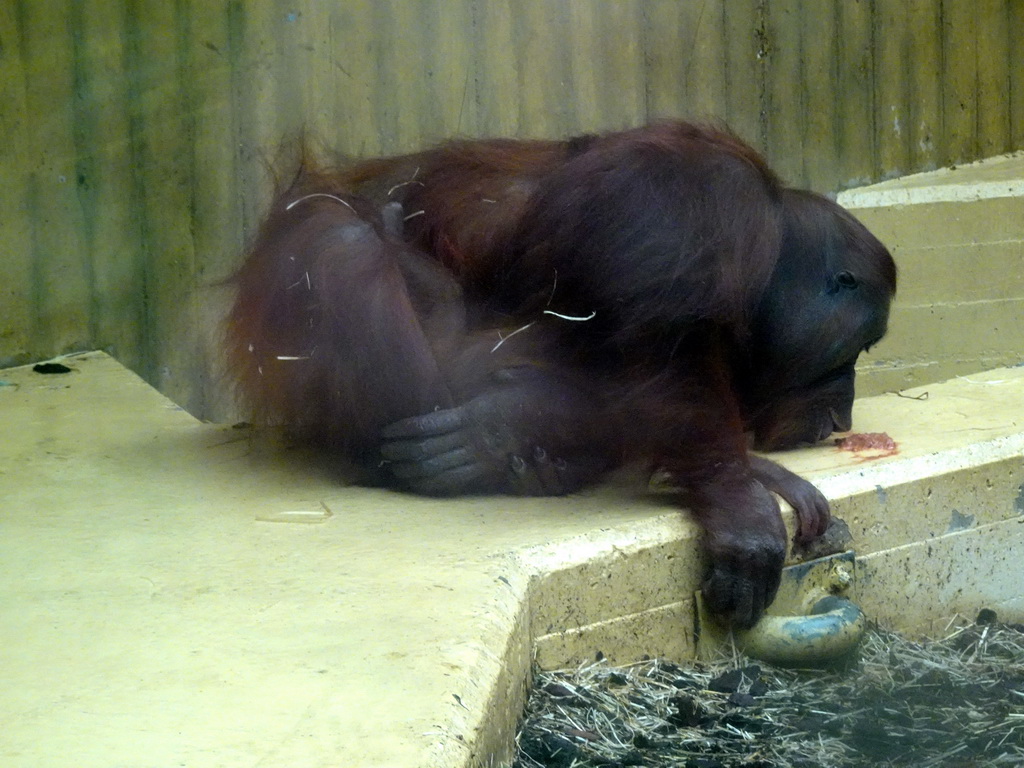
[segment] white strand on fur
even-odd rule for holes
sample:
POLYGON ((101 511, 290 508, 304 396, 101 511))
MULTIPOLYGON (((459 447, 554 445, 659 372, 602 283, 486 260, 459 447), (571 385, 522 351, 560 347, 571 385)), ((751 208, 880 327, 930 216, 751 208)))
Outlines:
POLYGON ((551 303, 554 298, 555 292, 557 288, 558 276, 557 269, 555 269, 553 283, 552 287, 546 306, 550 306, 551 303))
POLYGON ((396 184, 388 190, 387 195, 389 198, 398 189, 411 184, 417 184, 420 186, 426 186, 421 182, 415 180, 421 168, 417 167, 409 180, 396 184))
POLYGON ((290 290, 296 287, 305 282, 308 290, 311 290, 311 283, 308 270, 306 271, 303 278, 301 278, 297 281, 291 285, 287 286, 286 290, 290 290))
POLYGON ((515 330, 507 336, 502 337, 500 331, 498 332, 500 340, 492 349, 491 353, 495 352, 506 341, 521 332, 526 330, 532 326, 535 321, 531 321, 531 322, 515 330))
POLYGON ((351 210, 356 210, 347 201, 333 194, 317 192, 305 195, 289 203, 285 208, 286 211, 290 211, 293 207, 302 202, 311 198, 324 197, 334 200, 346 206, 351 210))
POLYGON ((584 317, 580 316, 571 316, 562 314, 549 310, 544 310, 542 314, 551 315, 568 321, 581 322, 588 321, 596 317, 596 310, 589 315, 584 317))

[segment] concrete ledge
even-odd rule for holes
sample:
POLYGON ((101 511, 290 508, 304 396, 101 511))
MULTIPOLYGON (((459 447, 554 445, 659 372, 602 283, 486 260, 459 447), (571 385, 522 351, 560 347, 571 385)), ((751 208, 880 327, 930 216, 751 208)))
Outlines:
MULTIPOLYGON (((0 449, 4 508, 0 520, 0 711, 6 713, 0 763, 13 767, 65 766, 69 754, 84 768, 126 764, 209 766, 484 766, 504 756, 524 698, 531 662, 553 667, 602 655, 621 662, 645 654, 684 655, 692 651, 692 595, 700 575, 695 528, 661 498, 621 483, 563 499, 431 500, 339 485, 336 474, 299 452, 267 449, 236 429, 198 423, 108 357, 95 353, 71 359, 72 374, 45 377, 23 368, 0 372, 0 411, 6 431, 0 449), (320 524, 263 522, 294 510, 315 512, 320 524)), ((926 400, 885 395, 857 401, 857 430, 888 432, 899 444, 899 455, 872 460, 825 445, 781 456, 786 465, 818 482, 853 528, 858 554, 858 598, 870 616, 899 629, 924 629, 953 612, 993 606, 1008 618, 1024 619, 1020 565, 1024 551, 1024 369, 1003 369, 927 387, 926 400)))
POLYGON ((856 208, 873 208, 944 202, 971 202, 987 199, 1024 196, 1024 153, 1016 152, 967 164, 904 176, 869 186, 848 190, 840 194, 839 201, 843 206, 856 208))

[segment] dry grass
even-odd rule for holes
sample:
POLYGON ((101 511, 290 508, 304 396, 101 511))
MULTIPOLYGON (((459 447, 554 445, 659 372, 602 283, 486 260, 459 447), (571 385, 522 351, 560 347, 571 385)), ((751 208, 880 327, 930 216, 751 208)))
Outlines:
POLYGON ((785 670, 754 662, 737 654, 712 664, 679 665, 657 659, 616 668, 598 662, 573 670, 538 673, 518 741, 516 768, 578 768, 626 766, 837 768, 875 766, 1024 766, 1024 627, 1017 625, 962 623, 941 640, 919 643, 875 628, 869 632, 856 659, 841 670, 819 671, 785 670))

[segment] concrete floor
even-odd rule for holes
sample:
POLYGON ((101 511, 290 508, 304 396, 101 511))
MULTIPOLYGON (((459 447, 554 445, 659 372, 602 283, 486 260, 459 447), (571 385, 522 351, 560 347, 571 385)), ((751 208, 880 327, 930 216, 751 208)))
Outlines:
MULTIPOLYGON (((564 499, 481 498, 450 502, 351 487, 301 453, 254 443, 245 431, 198 422, 107 356, 93 353, 68 359, 72 374, 46 376, 21 368, 0 373, 0 714, 0 765, 7 767, 222 766, 485 766, 507 746, 521 704, 533 652, 547 666, 591 657, 595 649, 615 660, 642 653, 682 654, 692 647, 692 594, 699 576, 694 527, 664 500, 624 482, 564 499)), ((785 463, 819 483, 850 523, 866 566, 860 581, 868 612, 899 618, 908 608, 882 596, 899 593, 919 607, 920 620, 985 604, 1021 613, 1024 565, 1024 369, 1007 369, 929 387, 926 400, 885 395, 857 402, 857 430, 889 432, 900 444, 899 456, 872 460, 825 445, 785 455, 785 463), (922 557, 947 557, 948 573, 914 566, 914 546, 922 557), (913 583, 892 568, 923 571, 913 583)))

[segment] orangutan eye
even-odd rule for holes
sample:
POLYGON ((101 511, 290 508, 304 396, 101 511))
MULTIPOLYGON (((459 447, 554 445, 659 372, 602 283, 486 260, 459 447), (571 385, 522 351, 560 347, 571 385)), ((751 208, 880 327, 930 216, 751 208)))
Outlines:
POLYGON ((836 287, 840 289, 855 289, 858 285, 858 280, 850 271, 841 271, 834 277, 836 287))

